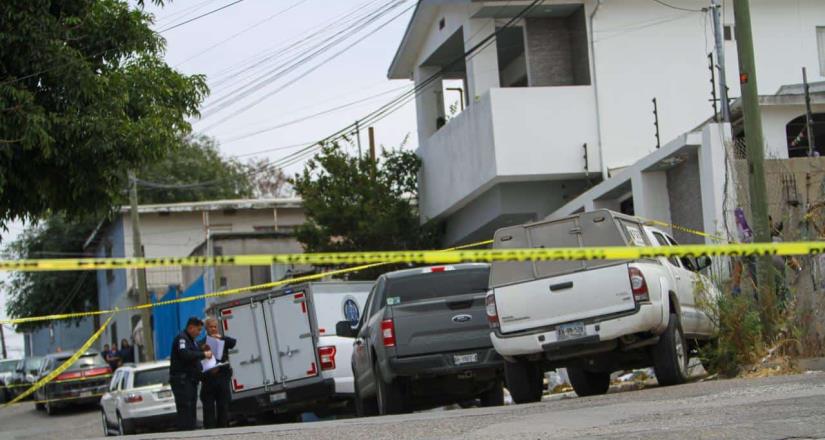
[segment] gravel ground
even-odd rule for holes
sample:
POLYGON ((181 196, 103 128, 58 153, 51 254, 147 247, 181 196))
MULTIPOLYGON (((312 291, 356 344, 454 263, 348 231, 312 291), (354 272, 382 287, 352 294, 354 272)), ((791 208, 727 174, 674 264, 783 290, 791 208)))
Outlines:
MULTIPOLYGON (((381 439, 553 439, 593 438, 604 439, 817 439, 825 437, 825 372, 792 376, 701 382, 675 387, 616 392, 604 396, 579 398, 569 395, 553 396, 538 404, 448 411, 439 410, 407 415, 310 423, 233 428, 223 430, 143 435, 148 439, 184 438, 256 440, 260 439, 309 440, 338 440, 342 438, 381 439)), ((33 410, 31 404, 0 411, 0 439, 58 438, 63 439, 88 438, 100 435, 99 416, 95 409, 76 410, 51 418, 33 410)))

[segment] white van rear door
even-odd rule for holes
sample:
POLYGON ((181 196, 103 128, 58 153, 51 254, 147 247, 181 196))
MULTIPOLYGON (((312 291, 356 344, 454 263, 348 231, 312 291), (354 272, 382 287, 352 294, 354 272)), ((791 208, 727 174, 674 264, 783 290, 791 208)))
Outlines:
POLYGON ((224 308, 219 311, 223 327, 224 333, 243 342, 237 344, 235 348, 230 351, 230 362, 233 372, 231 386, 234 393, 238 393, 264 387, 275 382, 275 373, 272 365, 264 318, 264 308, 260 302, 253 302, 231 307, 224 308))
POLYGON ((320 369, 318 363, 316 349, 311 325, 307 294, 303 291, 297 291, 288 294, 267 300, 267 319, 271 333, 270 347, 273 353, 273 361, 278 365, 274 366, 280 371, 278 382, 288 382, 318 376, 320 369))

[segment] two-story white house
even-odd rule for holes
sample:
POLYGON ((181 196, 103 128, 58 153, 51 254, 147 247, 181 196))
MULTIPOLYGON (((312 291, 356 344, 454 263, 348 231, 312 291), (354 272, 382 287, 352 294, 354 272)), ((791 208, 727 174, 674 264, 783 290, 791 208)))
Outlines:
MULTIPOLYGON (((714 51, 713 27, 708 10, 711 0, 668 0, 669 7, 653 0, 544 0, 509 26, 504 26, 523 11, 532 1, 420 0, 389 69, 389 79, 408 79, 423 87, 416 99, 419 150, 423 163, 420 179, 420 208, 423 221, 438 219, 446 221, 446 245, 488 238, 500 227, 546 217, 599 182, 657 150, 652 99, 657 99, 661 145, 686 133, 713 117, 708 54, 714 51), (450 116, 449 100, 461 95, 465 110, 450 116), (498 30, 498 36, 467 57, 464 53, 498 30), (444 70, 434 82, 427 80, 444 70)), ((818 0, 751 0, 759 86, 765 95, 775 94, 783 85, 801 83, 801 67, 807 67, 810 81, 825 80, 825 2, 818 0)), ((732 1, 726 0, 722 12, 730 98, 739 97, 736 41, 732 1)), ((783 130, 773 148, 773 157, 788 157, 783 130)), ((641 185, 652 187, 661 185, 656 176, 641 173, 641 185)), ((785 124, 800 115, 795 112, 785 124)))

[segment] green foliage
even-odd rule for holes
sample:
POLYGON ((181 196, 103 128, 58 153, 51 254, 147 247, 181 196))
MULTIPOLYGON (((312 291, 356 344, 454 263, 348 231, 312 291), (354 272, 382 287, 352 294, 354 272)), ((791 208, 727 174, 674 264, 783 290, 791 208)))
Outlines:
MULTIPOLYGON (((141 203, 173 203, 177 202, 246 197, 250 196, 252 186, 244 165, 221 157, 213 140, 202 136, 185 139, 163 159, 146 165, 137 175, 144 180, 171 183, 204 182, 208 185, 190 187, 185 185, 177 189, 165 188, 140 188, 141 203)), ((59 313, 84 311, 96 308, 97 288, 95 272, 16 272, 4 287, 9 291, 8 315, 15 318, 59 313)), ((100 221, 100 217, 92 215, 70 219, 58 213, 28 229, 6 249, 11 258, 23 259, 34 258, 54 258, 82 256, 84 242, 100 221)), ((127 204, 128 198, 125 186, 120 188, 114 200, 116 206, 127 204)), ((29 329, 49 324, 45 322, 31 324, 20 328, 29 329)))
MULTIPOLYGON (((137 173, 138 178, 148 183, 139 186, 139 199, 141 204, 168 203, 252 197, 253 189, 246 166, 235 160, 223 158, 220 153, 216 141, 208 136, 201 135, 186 137, 174 151, 161 160, 146 164, 137 173), (161 183, 161 185, 152 185, 148 182, 161 183)), ((126 204, 129 200, 119 199, 117 203, 126 204)))
POLYGON ((742 367, 754 363, 764 353, 765 345, 762 338, 762 324, 758 307, 747 296, 741 295, 735 297, 723 294, 716 300, 715 307, 709 307, 705 308, 717 325, 718 331, 717 338, 715 342, 700 349, 699 354, 703 365, 709 373, 727 376, 736 376, 742 367))
MULTIPOLYGON (((5 311, 11 317, 20 317, 89 310, 96 308, 97 300, 96 290, 97 286, 95 272, 16 272, 3 286, 9 293, 5 311)), ((81 256, 84 241, 95 228, 96 222, 88 220, 67 222, 62 216, 54 216, 36 226, 28 228, 13 242, 9 244, 7 250, 13 257, 46 258, 68 258, 81 256)), ((49 323, 35 323, 18 326, 22 330, 32 329, 49 323)))
POLYGON ((197 114, 197 107, 208 91, 203 75, 186 76, 174 70, 163 61, 164 40, 149 27, 151 17, 140 9, 131 9, 125 0, 67 0, 59 2, 40 0, 4 0, 0 5, 0 150, 0 225, 16 218, 35 220, 49 214, 65 214, 69 220, 106 209, 116 201, 125 185, 127 172, 163 158, 191 128, 186 118, 197 114))
MULTIPOLYGON (((417 175, 421 165, 420 159, 411 152, 402 150, 382 151, 378 164, 374 169, 368 156, 356 157, 347 155, 338 145, 326 145, 319 154, 309 162, 303 172, 295 176, 291 182, 303 201, 308 221, 296 231, 298 240, 304 244, 307 252, 329 252, 434 249, 439 245, 439 226, 431 223, 421 225, 417 208, 417 175)), ((355 273, 354 278, 365 279, 374 278, 378 272, 373 271, 355 273)), ((378 271, 386 271, 389 267, 381 267, 378 271)))

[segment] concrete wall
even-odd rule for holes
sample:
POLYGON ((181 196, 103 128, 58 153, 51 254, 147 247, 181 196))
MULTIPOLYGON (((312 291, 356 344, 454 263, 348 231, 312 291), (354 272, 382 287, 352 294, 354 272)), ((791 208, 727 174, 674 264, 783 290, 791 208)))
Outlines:
MULTIPOLYGON (((704 230, 702 202, 702 195, 700 183, 701 176, 699 166, 699 159, 697 155, 690 154, 686 161, 667 171, 667 193, 669 197, 671 223, 696 230, 704 230)), ((675 229, 671 231, 674 239, 683 244, 704 244, 704 238, 675 229)))
MULTIPOLYGON (((762 105, 762 113, 763 129, 766 146, 766 158, 787 159, 788 155, 786 131, 787 124, 793 120, 805 114, 805 108, 799 105, 762 105)), ((825 113, 825 105, 820 104, 811 106, 814 113, 825 113)))

